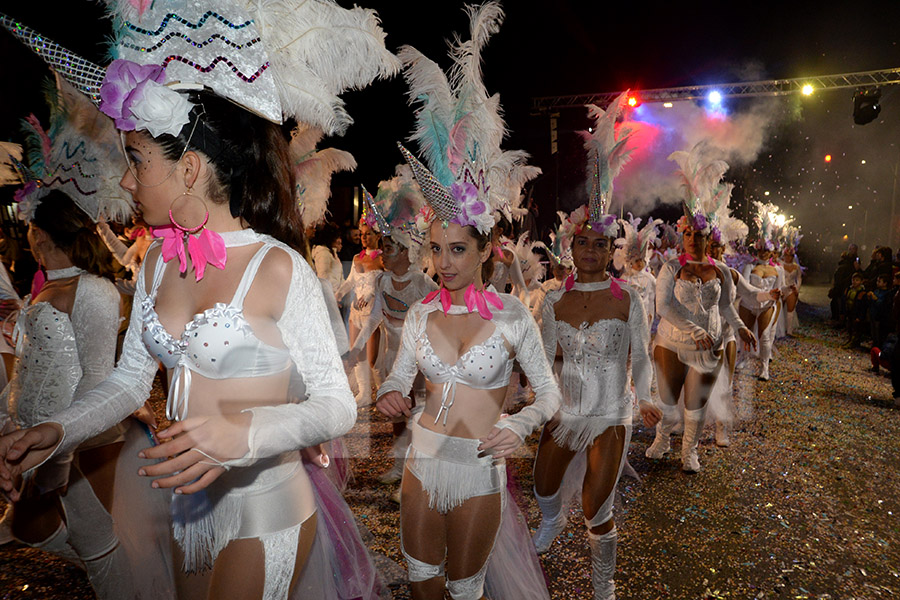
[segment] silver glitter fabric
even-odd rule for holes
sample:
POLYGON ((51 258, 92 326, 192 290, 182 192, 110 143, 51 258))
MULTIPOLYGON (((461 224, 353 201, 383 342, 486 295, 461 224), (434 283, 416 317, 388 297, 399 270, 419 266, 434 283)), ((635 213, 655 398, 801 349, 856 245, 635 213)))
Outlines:
POLYGON ((446 187, 440 183, 427 167, 423 164, 401 144, 397 143, 401 153, 411 168, 426 201, 435 213, 436 217, 441 220, 447 222, 451 221, 459 213, 459 206, 446 187))
POLYGON ((378 209, 377 205, 372 195, 368 192, 364 186, 361 186, 365 200, 369 210, 374 216, 379 233, 385 236, 391 236, 392 227, 378 209))
POLYGON ((199 83, 255 113, 273 122, 282 123, 282 109, 268 57, 254 21, 234 2, 223 0, 212 4, 206 0, 186 0, 174 11, 171 2, 153 2, 140 18, 122 20, 121 33, 122 37, 117 45, 118 57, 142 64, 160 64, 166 69, 166 82, 199 83))
POLYGON ((0 23, 18 39, 37 54, 55 71, 72 84, 80 91, 89 97, 94 104, 100 104, 100 94, 99 89, 105 75, 105 68, 98 65, 70 51, 16 20, 0 13, 0 23))
POLYGON ((607 212, 609 201, 608 195, 603 192, 601 180, 601 171, 600 158, 598 157, 594 162, 593 169, 591 191, 589 201, 589 222, 599 222, 607 212))

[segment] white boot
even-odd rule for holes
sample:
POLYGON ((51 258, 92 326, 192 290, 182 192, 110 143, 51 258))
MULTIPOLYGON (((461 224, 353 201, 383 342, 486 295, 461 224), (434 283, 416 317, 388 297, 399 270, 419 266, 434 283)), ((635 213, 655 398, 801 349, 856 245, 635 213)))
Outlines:
POLYGON ((541 524, 533 536, 533 541, 538 554, 542 554, 548 551, 553 541, 566 527, 568 520, 566 512, 563 508, 560 488, 555 493, 549 496, 541 496, 535 491, 534 495, 542 514, 541 524))
POLYGON ((761 361, 761 366, 759 375, 758 379, 762 381, 769 381, 770 377, 769 372, 769 360, 767 359, 761 361))
POLYGON ((646 451, 645 455, 647 458, 660 459, 671 450, 670 439, 670 435, 675 426, 678 422, 678 407, 661 403, 659 407, 662 413, 662 419, 656 424, 656 435, 653 442, 646 451))
POLYGON ((617 531, 614 527, 610 532, 600 535, 588 532, 588 538, 591 551, 592 573, 592 580, 595 600, 615 600, 615 584, 614 579, 616 562, 617 540, 617 531))
POLYGON ((699 440, 704 424, 706 407, 695 410, 689 410, 685 409, 685 429, 682 441, 682 469, 686 472, 695 473, 700 471, 700 467, 697 449, 699 440))
POLYGON ((715 434, 716 445, 720 447, 730 447, 729 429, 728 424, 717 420, 715 434))
POLYGON ((354 372, 355 372, 358 386, 358 392, 355 399, 357 404, 360 408, 368 406, 372 403, 372 382, 370 365, 365 360, 356 365, 354 372))

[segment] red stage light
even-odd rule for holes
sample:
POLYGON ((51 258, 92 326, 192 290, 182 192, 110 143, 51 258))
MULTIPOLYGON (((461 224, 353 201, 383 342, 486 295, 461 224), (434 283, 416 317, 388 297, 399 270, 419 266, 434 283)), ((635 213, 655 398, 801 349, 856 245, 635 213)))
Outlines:
POLYGON ((824 157, 825 162, 827 163, 831 162, 832 158, 832 155, 828 154, 824 157))
POLYGON ((627 103, 629 107, 635 108, 640 105, 640 103, 639 99, 635 96, 629 96, 627 100, 627 103))

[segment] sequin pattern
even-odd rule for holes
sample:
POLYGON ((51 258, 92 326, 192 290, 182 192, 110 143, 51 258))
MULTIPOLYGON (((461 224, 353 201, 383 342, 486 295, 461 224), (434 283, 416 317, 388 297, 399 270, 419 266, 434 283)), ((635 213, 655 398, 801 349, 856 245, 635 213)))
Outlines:
POLYGON ((626 363, 630 345, 630 335, 627 323, 619 319, 603 319, 590 324, 584 322, 577 328, 564 321, 557 321, 558 342, 564 356, 561 381, 563 394, 563 410, 581 416, 596 416, 613 417, 625 410, 630 411, 631 399, 627 389, 627 372, 622 366, 626 363))
POLYGON ((20 311, 16 325, 17 337, 17 354, 19 359, 16 363, 14 375, 9 385, 9 395, 10 415, 19 427, 29 427, 46 420, 71 404, 73 393, 82 375, 77 349, 75 334, 68 315, 57 310, 50 303, 40 302, 27 307, 20 311))

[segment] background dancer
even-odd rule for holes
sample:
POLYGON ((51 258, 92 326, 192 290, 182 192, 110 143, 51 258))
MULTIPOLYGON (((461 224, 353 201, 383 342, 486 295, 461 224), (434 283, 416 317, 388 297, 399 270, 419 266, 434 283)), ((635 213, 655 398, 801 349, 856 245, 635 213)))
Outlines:
POLYGON ((682 234, 683 254, 663 264, 657 282, 657 310, 661 318, 655 342, 654 354, 663 417, 657 427, 655 440, 645 453, 648 458, 661 459, 670 449, 669 435, 678 420, 678 398, 684 391, 684 432, 682 442, 682 469, 688 472, 698 472, 700 468, 697 447, 704 423, 707 403, 723 364, 724 344, 721 323, 723 318, 732 324, 745 344, 756 345, 755 337, 741 322, 733 305, 733 282, 727 267, 706 257, 706 248, 712 229, 712 219, 721 200, 709 186, 717 184, 729 166, 723 161, 706 162, 701 158, 702 148, 699 144, 689 152, 675 152, 669 157, 678 163, 686 188, 685 214, 677 224, 682 234))

